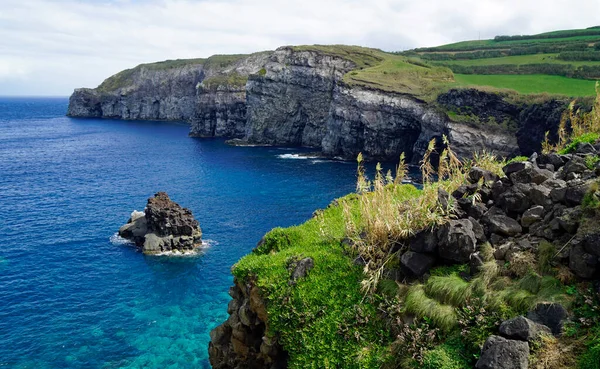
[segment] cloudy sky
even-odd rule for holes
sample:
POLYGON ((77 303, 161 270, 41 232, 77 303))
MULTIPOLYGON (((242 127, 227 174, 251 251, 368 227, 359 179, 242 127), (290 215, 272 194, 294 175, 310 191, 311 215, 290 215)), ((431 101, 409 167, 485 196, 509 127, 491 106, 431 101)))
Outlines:
POLYGON ((277 0, 0 0, 0 95, 44 95, 67 96, 77 87, 95 87, 107 77, 121 70, 145 62, 182 58, 205 57, 215 54, 255 52, 292 44, 350 44, 375 47, 391 51, 423 46, 431 46, 468 39, 489 38, 499 34, 530 34, 559 29, 583 28, 600 24, 600 0, 305 0, 299 1, 277 0))

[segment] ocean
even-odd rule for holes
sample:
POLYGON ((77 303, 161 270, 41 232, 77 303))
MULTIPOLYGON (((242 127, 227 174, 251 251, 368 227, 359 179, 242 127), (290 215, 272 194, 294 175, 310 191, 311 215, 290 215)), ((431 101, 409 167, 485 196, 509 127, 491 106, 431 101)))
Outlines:
POLYGON ((209 368, 207 349, 210 330, 227 318, 228 289, 232 283, 231 266, 254 247, 264 233, 274 227, 298 224, 310 218, 315 209, 325 207, 334 199, 355 190, 356 163, 298 157, 307 150, 266 147, 230 147, 221 139, 189 139, 187 125, 162 122, 65 118, 68 98, 0 98, 0 368, 147 368, 209 368), (133 210, 143 210, 147 199, 157 191, 166 191, 174 201, 191 209, 201 225, 206 246, 198 255, 184 257, 146 256, 116 236, 117 229, 125 223, 133 210))

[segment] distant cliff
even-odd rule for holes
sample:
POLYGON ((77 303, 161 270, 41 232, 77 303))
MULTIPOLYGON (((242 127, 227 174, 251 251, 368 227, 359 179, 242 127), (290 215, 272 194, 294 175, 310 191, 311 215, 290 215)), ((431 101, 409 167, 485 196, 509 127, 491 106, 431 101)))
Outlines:
POLYGON ((469 89, 444 92, 433 98, 425 96, 434 82, 442 82, 452 78, 451 72, 414 65, 400 59, 395 63, 406 63, 405 75, 380 70, 389 62, 388 55, 378 50, 347 46, 307 46, 303 47, 281 47, 275 51, 246 55, 219 55, 204 59, 180 60, 141 65, 112 76, 95 89, 77 89, 71 97, 68 112, 71 117, 101 117, 105 118, 184 121, 190 123, 190 135, 197 137, 230 137, 252 144, 311 147, 327 156, 353 159, 360 151, 369 159, 396 160, 403 151, 413 161, 421 157, 431 139, 447 135, 459 154, 466 156, 475 151, 485 149, 506 156, 537 151, 545 130, 555 132, 567 102, 554 100, 535 103, 509 102, 508 94, 485 92, 469 89))

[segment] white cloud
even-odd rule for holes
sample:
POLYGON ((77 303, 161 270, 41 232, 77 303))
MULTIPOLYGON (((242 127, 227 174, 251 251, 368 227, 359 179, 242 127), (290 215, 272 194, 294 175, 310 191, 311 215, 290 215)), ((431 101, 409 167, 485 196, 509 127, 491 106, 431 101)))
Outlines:
POLYGON ((290 44, 337 43, 353 44, 397 50, 421 46, 430 46, 467 39, 489 38, 499 34, 528 34, 551 30, 588 27, 599 23, 600 4, 599 0, 431 0, 427 1, 401 0, 305 0, 301 1, 269 0, 85 0, 3 0, 0 10, 0 95, 15 94, 44 94, 67 95, 78 86, 95 86, 111 74, 140 63, 177 58, 205 57, 217 53, 248 53, 290 44))

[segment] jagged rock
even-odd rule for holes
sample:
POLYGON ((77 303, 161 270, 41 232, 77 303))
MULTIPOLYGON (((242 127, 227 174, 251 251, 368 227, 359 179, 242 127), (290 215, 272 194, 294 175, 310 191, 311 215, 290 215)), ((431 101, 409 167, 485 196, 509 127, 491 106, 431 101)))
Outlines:
POLYGON ((566 190, 565 194, 564 201, 567 205, 573 206, 580 205, 582 202, 589 189, 589 183, 583 183, 576 186, 569 186, 566 190))
POLYGON ((437 250, 438 244, 437 240, 436 233, 429 230, 425 230, 420 232, 410 239, 409 246, 411 251, 419 253, 433 253, 437 250))
POLYGON ((554 335, 558 335, 562 334, 562 330, 564 325, 564 321, 567 317, 567 311, 561 304, 544 302, 537 304, 535 308, 527 314, 527 318, 535 322, 548 327, 554 335))
POLYGON ((155 254, 167 251, 177 251, 181 252, 193 250, 201 244, 201 231, 198 223, 194 218, 190 210, 182 207, 171 200, 165 192, 159 192, 149 199, 144 213, 134 212, 126 225, 122 226, 119 230, 119 235, 134 242, 145 254, 155 254))
POLYGON ((533 224, 541 220, 542 220, 544 213, 544 207, 538 205, 526 210, 521 219, 521 225, 526 228, 530 227, 533 224))
POLYGON ((467 219, 471 222, 473 229, 474 234, 478 242, 482 243, 487 241, 485 234, 485 232, 482 226, 478 221, 471 217, 467 219))
POLYGON ((470 256, 476 249, 477 240, 473 231, 472 223, 467 219, 461 219, 459 220, 452 220, 441 227, 438 231, 438 254, 443 258, 447 260, 464 263, 468 262, 470 256))
POLYGON ((565 162, 561 156, 555 153, 551 153, 547 154, 543 154, 538 156, 538 158, 537 162, 540 164, 552 165, 553 166, 555 170, 557 170, 563 166, 565 162))
POLYGON ((405 270, 409 271, 413 276, 419 277, 425 274, 435 264, 436 258, 431 255, 419 253, 411 251, 406 251, 401 257, 401 264, 405 270))
POLYGON ((553 173, 551 171, 544 169, 540 169, 532 166, 530 167, 526 167, 525 169, 514 172, 510 174, 510 178, 513 184, 519 183, 532 184, 530 183, 540 184, 553 177, 553 173))
POLYGON ((502 323, 499 328, 500 334, 505 337, 505 338, 531 342, 537 339, 542 334, 546 333, 550 334, 551 332, 550 328, 535 322, 522 316, 520 316, 503 322, 502 323))
POLYGON ((589 253, 584 249, 583 245, 579 244, 572 247, 570 251, 569 262, 569 267, 578 277, 588 279, 593 277, 598 269, 599 263, 598 257, 589 253))
POLYGON ((512 184, 509 178, 504 177, 492 184, 492 198, 494 201, 498 201, 501 195, 505 192, 510 188, 512 187, 512 184))
POLYGON ((520 183, 515 185, 503 193, 499 196, 497 202, 500 207, 508 214, 513 213, 521 214, 531 206, 531 201, 530 196, 532 185, 522 184, 520 183))
POLYGON ((478 369, 528 369, 529 343, 516 340, 509 340, 499 336, 490 336, 486 341, 481 352, 480 358, 477 362, 475 367, 478 369))
POLYGON ((502 169, 506 176, 510 177, 511 174, 533 167, 532 163, 531 163, 527 161, 521 161, 519 162, 515 162, 508 164, 502 169))
POLYGON ((509 237, 514 236, 522 232, 522 228, 520 224, 515 220, 507 216, 503 213, 497 208, 492 208, 485 214, 482 220, 488 227, 489 232, 498 234, 509 237))
POLYGON ((447 191, 446 191, 440 187, 439 189, 438 187, 438 202, 441 208, 445 210, 448 209, 449 202, 449 198, 450 196, 447 191))
POLYGON ((592 144, 585 142, 579 144, 575 152, 576 154, 589 155, 589 154, 593 155, 597 154, 597 152, 595 148, 592 144))
POLYGON ((531 189, 530 196, 531 200, 533 204, 542 206, 546 209, 552 208, 553 203, 551 197, 551 190, 547 187, 543 185, 533 185, 531 189))
POLYGON ((469 181, 473 184, 478 183, 483 177, 484 184, 490 182, 494 183, 498 180, 498 176, 496 174, 484 169, 477 167, 472 167, 468 173, 468 177, 469 181))
POLYGON ((304 258, 294 263, 290 267, 291 270, 292 268, 292 272, 289 283, 291 285, 295 284, 299 279, 306 277, 308 273, 314 266, 314 260, 309 257, 308 258, 304 258))
POLYGON ((477 252, 470 255, 469 266, 470 275, 474 276, 475 275, 479 272, 480 268, 484 265, 484 260, 480 252, 477 252))
POLYGON ((561 211, 560 215, 557 219, 561 229, 569 233, 573 234, 578 230, 579 222, 582 216, 582 211, 580 206, 572 208, 567 208, 561 211))
POLYGON ((572 173, 578 174, 582 173, 588 169, 583 158, 576 156, 574 156, 564 165, 563 170, 563 176, 567 177, 566 176, 572 173))

